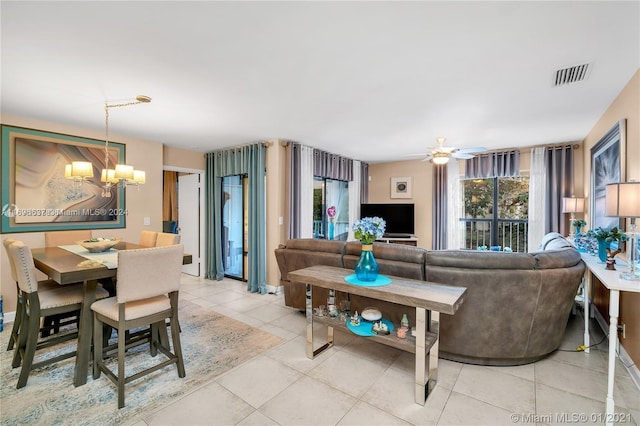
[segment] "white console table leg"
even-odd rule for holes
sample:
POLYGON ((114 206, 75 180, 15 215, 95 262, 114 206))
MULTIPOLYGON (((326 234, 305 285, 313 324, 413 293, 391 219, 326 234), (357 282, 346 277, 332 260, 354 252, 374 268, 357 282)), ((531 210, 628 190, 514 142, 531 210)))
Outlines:
POLYGON ((609 312, 610 316, 609 339, 608 374, 608 382, 606 404, 606 426, 613 425, 615 406, 613 394, 614 388, 616 354, 616 350, 618 345, 617 331, 617 327, 619 312, 619 290, 610 290, 609 312))
POLYGON ((583 303, 584 325, 584 344, 585 348, 584 352, 589 354, 590 350, 590 335, 589 330, 590 308, 589 300, 590 294, 592 275, 587 267, 585 270, 583 285, 583 303))

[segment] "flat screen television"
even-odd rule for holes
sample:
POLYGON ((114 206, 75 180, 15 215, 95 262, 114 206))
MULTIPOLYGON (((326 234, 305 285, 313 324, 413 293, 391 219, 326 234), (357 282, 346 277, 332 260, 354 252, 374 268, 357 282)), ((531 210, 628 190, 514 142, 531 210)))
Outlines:
POLYGON ((368 203, 360 205, 360 213, 361 217, 371 217, 375 216, 383 218, 386 222, 385 238, 399 238, 413 236, 415 233, 415 205, 412 203, 368 203))

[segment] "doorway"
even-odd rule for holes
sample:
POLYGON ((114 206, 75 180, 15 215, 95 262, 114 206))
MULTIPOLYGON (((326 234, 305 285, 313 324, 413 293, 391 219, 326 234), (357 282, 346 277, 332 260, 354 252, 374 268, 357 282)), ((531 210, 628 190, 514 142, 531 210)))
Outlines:
POLYGON ((163 166, 164 174, 163 228, 163 232, 174 232, 180 234, 180 244, 184 245, 184 252, 192 255, 192 263, 188 265, 183 265, 182 272, 189 275, 198 276, 202 273, 201 260, 204 249, 204 241, 202 237, 202 231, 204 227, 204 192, 202 186, 204 171, 195 169, 180 168, 163 166))

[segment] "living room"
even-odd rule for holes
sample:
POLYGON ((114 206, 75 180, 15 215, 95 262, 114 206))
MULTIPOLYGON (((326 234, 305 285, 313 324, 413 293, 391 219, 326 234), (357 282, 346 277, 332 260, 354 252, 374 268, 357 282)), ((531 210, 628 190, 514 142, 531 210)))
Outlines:
MULTIPOLYGON (((126 160, 145 172, 147 183, 137 191, 133 188, 127 190, 127 226, 121 229, 97 231, 100 236, 118 236, 135 242, 143 229, 159 230, 162 222, 162 173, 166 167, 194 170, 205 170, 203 149, 195 149, 188 143, 176 145, 168 143, 172 139, 189 139, 189 134, 182 130, 170 137, 155 137, 130 127, 117 127, 129 120, 145 123, 151 119, 144 110, 145 105, 112 114, 113 140, 126 145, 126 160)), ((531 147, 539 145, 568 143, 580 146, 575 150, 574 191, 575 196, 589 197, 591 181, 591 150, 613 125, 622 119, 626 119, 626 155, 621 160, 626 166, 626 180, 640 180, 640 73, 636 48, 633 58, 635 66, 623 81, 618 81, 618 90, 598 106, 600 113, 584 119, 583 131, 576 138, 557 140, 550 138, 522 144, 521 170, 527 172, 531 147)), ((84 93, 93 115, 88 121, 78 121, 40 112, 35 114, 28 104, 9 104, 7 98, 15 91, 24 92, 24 97, 34 103, 41 103, 31 92, 57 83, 12 80, 3 84, 2 124, 54 133, 104 140, 102 104, 105 96, 119 98, 147 91, 146 85, 133 85, 103 92, 96 87, 91 94, 84 93)), ((395 176, 410 176, 413 181, 412 201, 416 207, 416 232, 419 247, 432 249, 432 164, 412 158, 404 159, 394 158, 393 161, 370 160, 368 202, 385 203, 399 201, 390 197, 390 182, 395 176)), ((260 140, 273 142, 266 150, 266 200, 266 247, 269 254, 287 239, 286 232, 279 219, 286 217, 286 154, 280 138, 266 132, 260 140)), ((636 365, 640 362, 640 317, 636 309, 640 294, 622 293, 620 322, 626 325, 625 336, 620 335, 621 344, 636 365)), ((5 255, 0 262, 5 312, 11 312, 15 303, 15 292, 5 255)), ((3 43, 12 43, 12 25, 23 25, 28 21, 16 20, 4 24, 14 14, 3 1, 3 43)), ((265 273, 267 283, 277 289, 280 275, 274 256, 268 255, 265 273)), ((33 247, 42 247, 44 239, 43 232, 19 232, 11 234, 33 247)), ((443 130, 436 128, 425 135, 419 135, 423 142, 410 153, 420 153, 434 144, 433 137, 440 135, 443 130)), ((397 145, 380 145, 372 142, 371 146, 363 145, 358 149, 375 151, 377 155, 390 157, 397 145)), ((595 303, 603 316, 607 317, 608 295, 601 287, 596 287, 595 303)), ((53 109, 77 111, 86 104, 66 104, 59 100, 49 103, 53 109)), ((3 75, 14 75, 20 72, 11 69, 11 61, 3 55, 3 75)), ((527 116, 521 134, 538 126, 534 116, 527 116)), ((339 151, 341 143, 334 143, 322 148, 357 158, 354 154, 339 151)), ((508 149, 515 146, 483 143, 490 150, 508 149)), ((455 134, 444 130, 452 146, 459 146, 455 134)), ((163 93, 147 93, 155 98, 150 106, 162 101, 163 93)), ((574 113, 569 107, 579 110, 581 105, 564 106, 567 118, 574 113)), ((237 146, 255 141, 249 137, 228 146, 237 146)), ((471 118, 460 113, 457 118, 462 124, 471 118)), ((589 203, 582 215, 589 224, 589 203)), ((569 217, 565 214, 565 235, 569 232, 569 217)), ((64 98, 65 91, 56 87, 60 98, 64 98)), ((176 125, 183 128, 189 127, 188 121, 176 125)), ((211 119, 192 113, 202 121, 211 119)), ((105 51, 105 61, 109 61, 110 55, 105 51)), ((108 80, 108 76, 100 76, 98 80, 108 80)), ((318 123, 310 123, 310 127, 318 128, 318 123)), ((18 13, 23 20, 26 11, 18 13)), ((562 59, 558 65, 568 65, 562 59)), ((300 140, 313 146, 312 141, 300 140)))

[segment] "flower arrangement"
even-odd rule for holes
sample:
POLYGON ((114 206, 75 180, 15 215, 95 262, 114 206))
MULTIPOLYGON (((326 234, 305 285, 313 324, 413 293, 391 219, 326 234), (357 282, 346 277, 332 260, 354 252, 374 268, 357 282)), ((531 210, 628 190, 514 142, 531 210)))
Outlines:
POLYGON ((616 226, 610 229, 599 227, 598 228, 591 230, 587 232, 587 236, 595 238, 599 240, 604 240, 608 242, 617 241, 625 242, 629 239, 625 234, 620 232, 616 226))
POLYGON ((327 214, 332 220, 336 215, 336 207, 334 206, 332 206, 327 209, 327 214))
POLYGON ((587 222, 583 219, 574 219, 573 221, 572 219, 571 225, 577 227, 581 227, 586 226, 587 222))
POLYGON ((372 244, 375 240, 383 237, 386 226, 385 220, 379 217, 366 217, 357 221, 353 224, 352 229, 356 238, 361 241, 362 244, 372 244))

